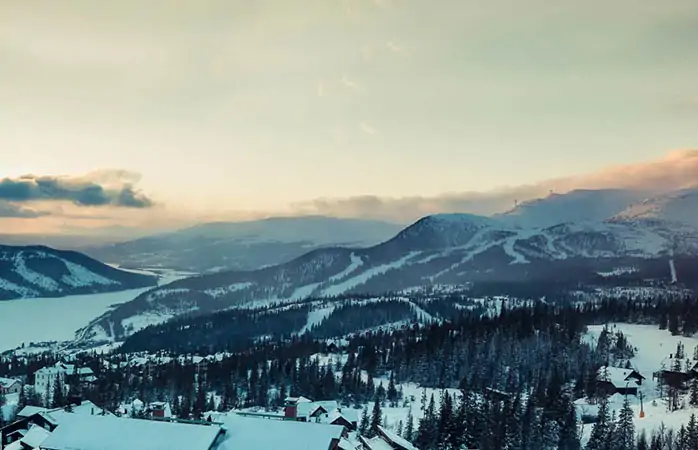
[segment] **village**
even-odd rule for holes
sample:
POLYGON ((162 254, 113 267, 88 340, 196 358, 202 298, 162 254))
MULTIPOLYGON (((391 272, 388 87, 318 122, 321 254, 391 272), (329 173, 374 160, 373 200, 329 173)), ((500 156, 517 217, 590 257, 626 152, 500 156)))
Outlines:
MULTIPOLYGON (((85 398, 99 380, 94 370, 71 361, 58 361, 39 368, 30 376, 0 379, 0 391, 5 403, 3 410, 6 420, 0 429, 0 450, 69 450, 77 448, 99 448, 107 450, 145 449, 165 447, 210 450, 234 450, 252 448, 279 448, 306 450, 418 450, 400 434, 407 410, 412 415, 412 407, 385 408, 389 415, 369 433, 361 433, 360 409, 344 406, 334 399, 313 399, 305 395, 285 396, 282 407, 275 409, 237 406, 229 410, 220 410, 220 398, 210 397, 210 408, 198 417, 177 417, 176 406, 165 399, 137 398, 107 409, 98 400, 85 398), (63 406, 55 406, 57 397, 62 397, 63 406)), ((625 400, 631 402, 638 430, 655 428, 672 416, 684 420, 698 405, 698 354, 686 352, 684 342, 698 346, 696 339, 679 336, 667 337, 667 333, 640 325, 620 325, 611 328, 592 326, 589 332, 590 339, 630 340, 634 353, 610 358, 608 363, 598 369, 590 392, 575 402, 581 434, 588 433, 595 420, 600 400, 607 401, 611 409, 619 409, 625 400)), ((190 366, 197 384, 206 380, 210 362, 222 359, 224 355, 168 357, 157 355, 142 355, 117 363, 101 361, 107 367, 147 377, 155 376, 159 367, 177 362, 190 366)), ((488 388, 482 395, 506 400, 510 393, 488 388)), ((421 390, 416 386, 400 386, 413 401, 421 390)), ((327 347, 337 358, 342 353, 335 345, 327 347)), ((329 364, 333 355, 320 356, 329 364)))
MULTIPOLYGON (((165 448, 185 448, 195 450, 233 450, 255 448, 281 448, 305 450, 417 450, 412 444, 387 428, 377 425, 375 436, 368 438, 358 432, 358 418, 354 409, 342 409, 336 400, 314 401, 306 397, 287 397, 281 412, 262 412, 256 408, 225 412, 208 411, 200 420, 175 417, 169 402, 159 401, 147 403, 139 399, 121 405, 114 411, 109 411, 88 400, 80 399, 79 391, 97 380, 90 368, 59 362, 54 365, 41 368, 35 372, 33 386, 26 385, 26 379, 0 378, 0 389, 4 398, 13 400, 5 407, 16 405, 26 386, 38 394, 42 403, 48 405, 54 403, 57 396, 67 396, 68 406, 55 407, 27 405, 14 413, 11 421, 0 428, 0 450, 68 450, 78 448, 99 448, 107 450, 165 448)), ((149 359, 137 359, 132 362, 146 373, 157 363, 149 359)), ((206 365, 204 358, 194 358, 198 376, 203 376, 206 365)))

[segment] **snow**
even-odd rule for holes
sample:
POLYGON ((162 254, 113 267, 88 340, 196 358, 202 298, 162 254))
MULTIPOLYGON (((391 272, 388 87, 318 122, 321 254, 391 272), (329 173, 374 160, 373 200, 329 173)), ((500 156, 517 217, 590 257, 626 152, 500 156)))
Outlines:
POLYGON ((31 448, 38 448, 47 438, 51 433, 43 428, 36 425, 33 425, 26 434, 21 440, 22 443, 25 444, 31 448))
POLYGON ((318 325, 324 321, 334 310, 336 306, 333 305, 322 308, 314 309, 309 312, 307 321, 303 328, 297 334, 301 335, 309 331, 314 326, 318 325))
MULTIPOLYGON (((40 287, 46 290, 53 291, 60 291, 61 289, 58 283, 51 278, 47 276, 32 270, 26 265, 25 252, 18 252, 14 260, 15 262, 16 273, 32 284, 40 287)), ((37 252, 32 256, 35 258, 48 258, 47 254, 43 252, 37 252)))
POLYGON ((302 286, 296 289, 292 295, 290 296, 290 300, 295 301, 305 299, 311 296, 311 295, 323 282, 318 282, 302 286))
POLYGON ((343 271, 330 277, 328 281, 333 282, 340 281, 344 279, 349 275, 355 271, 362 265, 363 265, 363 261, 361 257, 356 255, 352 252, 350 255, 351 264, 343 271))
POLYGON ((322 294, 324 296, 333 296, 340 295, 345 292, 368 281, 371 278, 402 267, 411 259, 421 253, 420 251, 412 251, 398 260, 368 269, 356 276, 348 279, 338 284, 325 289, 322 294))
POLYGON ((237 283, 224 287, 218 287, 220 288, 206 290, 205 292, 215 298, 234 292, 246 289, 252 286, 254 284, 250 282, 245 282, 243 283, 237 283))
POLYGON ((16 293, 22 297, 34 297, 40 294, 37 291, 26 287, 21 286, 0 277, 0 290, 2 290, 16 293))
POLYGON ((634 273, 638 271, 635 267, 621 267, 611 271, 601 272, 596 272, 601 276, 605 278, 615 277, 626 274, 630 274, 634 273))
POLYGON ((219 417, 226 431, 216 450, 269 449, 301 450, 320 449, 328 449, 333 440, 340 440, 344 428, 341 426, 270 419, 243 417, 233 412, 219 417))
POLYGON ((74 287, 82 287, 91 286, 96 284, 103 285, 111 285, 118 284, 117 282, 97 274, 89 270, 82 266, 66 260, 62 260, 63 263, 69 271, 71 275, 65 275, 61 277, 61 281, 64 283, 74 287))
POLYGON ((221 432, 221 427, 214 425, 198 425, 144 420, 93 415, 80 415, 64 412, 54 412, 50 414, 58 420, 59 425, 43 443, 43 447, 55 450, 86 450, 90 449, 111 450, 209 450, 221 432))
POLYGON ((400 436, 385 428, 381 426, 378 427, 384 435, 393 443, 397 444, 402 448, 406 450, 418 450, 412 444, 400 436))
POLYGON ((365 442, 369 450, 393 450, 393 447, 381 438, 377 436, 369 439, 364 439, 364 443, 365 442))
MULTIPOLYGON (((529 262, 525 257, 525 256, 515 250, 515 245, 518 239, 526 239, 520 235, 516 235, 512 237, 505 240, 503 245, 503 249, 507 255, 511 256, 514 260, 510 264, 524 264, 529 262)), ((528 233, 532 235, 534 233, 528 233)))
MULTIPOLYGON (((631 345, 637 349, 635 357, 630 360, 631 364, 639 373, 645 377, 639 390, 643 395, 643 407, 645 414, 645 418, 639 418, 640 406, 640 397, 628 396, 635 418, 634 422, 637 431, 645 430, 648 435, 663 423, 669 428, 677 428, 689 421, 691 414, 698 414, 698 409, 688 408, 669 413, 666 404, 663 400, 657 398, 656 387, 656 382, 653 378, 653 373, 661 369, 662 362, 667 359, 669 355, 675 352, 677 343, 683 342, 686 355, 692 355, 694 347, 698 345, 698 337, 674 336, 666 330, 661 330, 655 325, 619 324, 609 324, 610 331, 621 331, 626 337, 631 345)), ((576 402, 579 413, 594 415, 598 409, 598 405, 589 405, 582 399, 576 402)), ((609 398, 609 409, 618 413, 623 404, 624 397, 617 394, 609 398)), ((602 325, 588 326, 589 331, 586 337, 592 341, 598 338, 603 327, 602 325)), ((587 440, 591 430, 591 425, 584 425, 583 435, 587 440)))
MULTIPOLYGON (((30 298, 0 301, 0 352, 12 349, 30 342, 65 341, 75 338, 75 331, 109 310, 112 306, 130 301, 150 288, 144 288, 117 292, 69 296, 57 298, 30 298)), ((0 279, 0 289, 2 284, 0 279)))

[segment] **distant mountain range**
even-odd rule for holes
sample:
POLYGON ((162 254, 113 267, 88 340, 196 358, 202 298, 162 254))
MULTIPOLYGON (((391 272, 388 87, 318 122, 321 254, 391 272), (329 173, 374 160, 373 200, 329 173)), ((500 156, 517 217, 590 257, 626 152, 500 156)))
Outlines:
POLYGON ((152 286, 156 285, 156 277, 127 272, 115 269, 77 252, 61 251, 41 246, 0 246, 0 300, 37 297, 58 297, 70 295, 107 292, 152 286))
POLYGON ((94 321, 81 335, 94 339, 120 339, 151 323, 161 323, 182 314, 203 314, 231 308, 247 308, 297 302, 306 298, 393 292, 426 287, 454 284, 471 287, 473 294, 484 293, 539 298, 553 292, 577 291, 586 287, 670 283, 698 283, 698 275, 692 269, 698 261, 698 228, 690 211, 698 211, 698 190, 686 190, 639 201, 637 193, 618 191, 576 191, 522 204, 510 212, 493 217, 484 217, 465 214, 440 214, 423 218, 385 242, 368 248, 333 247, 313 250, 287 263, 251 271, 231 271, 185 279, 146 292, 131 302, 120 305, 94 321))
POLYGON ((126 268, 161 267, 199 273, 210 273, 233 270, 253 270, 290 261, 312 250, 325 247, 343 246, 360 247, 375 245, 392 237, 401 229, 401 225, 378 221, 311 216, 303 217, 275 218, 244 222, 224 222, 208 223, 174 232, 166 233, 117 244, 84 249, 85 253, 99 260, 126 268))

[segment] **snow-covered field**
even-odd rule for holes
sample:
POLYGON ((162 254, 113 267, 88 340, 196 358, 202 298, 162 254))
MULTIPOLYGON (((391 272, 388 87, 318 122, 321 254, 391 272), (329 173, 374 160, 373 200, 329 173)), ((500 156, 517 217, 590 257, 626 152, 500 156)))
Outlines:
MULTIPOLYGON (((0 352, 6 351, 31 342, 64 341, 72 340, 75 336, 75 331, 84 326, 92 320, 106 312, 114 305, 122 304, 133 299, 150 288, 137 289, 108 293, 80 295, 52 298, 34 298, 0 301, 0 352)), ((178 273, 172 272, 162 276, 159 281, 160 285, 174 281, 182 276, 178 273)))
MULTIPOLYGON (((673 412, 668 412, 666 403, 658 398, 653 373, 660 370, 663 361, 676 351, 677 342, 682 342, 684 346, 686 355, 690 357, 698 343, 698 337, 672 336, 668 330, 661 330, 655 325, 619 324, 608 325, 614 331, 620 331, 627 337, 630 344, 637 349, 635 357, 631 359, 631 365, 647 379, 643 381, 641 389, 643 396, 643 407, 645 414, 645 418, 640 418, 640 397, 628 396, 635 415, 635 426, 637 431, 645 430, 648 435, 663 423, 669 428, 677 428, 689 421, 691 414, 698 413, 698 409, 693 409, 689 407, 673 412)), ((624 397, 617 394, 610 398, 610 409, 619 411, 623 404, 624 397)), ((594 415, 597 410, 596 405, 585 405, 580 401, 578 405, 579 411, 594 415)), ((604 326, 590 326, 588 338, 597 339, 604 326)), ((585 425, 583 431, 586 438, 591 434, 592 425, 585 425)))

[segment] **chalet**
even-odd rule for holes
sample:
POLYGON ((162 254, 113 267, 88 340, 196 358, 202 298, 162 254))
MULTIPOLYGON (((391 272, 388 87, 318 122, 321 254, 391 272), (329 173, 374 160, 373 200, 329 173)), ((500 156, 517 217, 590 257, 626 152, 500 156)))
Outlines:
POLYGON ((297 407, 297 420, 306 421, 324 422, 329 416, 331 412, 339 411, 339 404, 335 401, 317 401, 315 402, 306 402, 300 403, 297 407))
POLYGON ((41 444, 41 450, 149 450, 155 448, 165 448, 173 450, 213 450, 225 431, 220 425, 215 424, 168 422, 95 415, 78 415, 65 412, 55 413, 59 424, 41 444))
POLYGON ((166 402, 154 402, 150 403, 146 409, 146 413, 149 417, 156 418, 160 418, 164 419, 173 417, 170 404, 166 402))
POLYGON ((358 427, 358 419, 357 415, 356 410, 349 409, 345 410, 339 409, 335 411, 330 413, 327 418, 326 423, 336 425, 340 425, 351 431, 355 431, 358 427))
POLYGON ((40 433, 42 432, 36 431, 29 432, 37 427, 48 432, 52 431, 57 427, 58 423, 55 418, 50 415, 48 411, 42 408, 34 410, 25 408, 18 414, 18 419, 0 429, 0 448, 5 449, 10 449, 12 444, 15 450, 36 448, 41 443, 35 444, 40 433))
POLYGON ((22 388, 22 384, 23 384, 20 380, 16 379, 4 378, 0 377, 0 394, 8 395, 9 394, 16 394, 20 392, 22 388))
POLYGON ((417 450, 417 448, 405 439, 381 426, 377 426, 377 435, 389 444, 395 450, 417 450))
POLYGON ((285 420, 274 420, 246 417, 235 414, 227 414, 222 420, 225 433, 215 450, 270 449, 299 450, 339 450, 341 441, 347 436, 344 427, 327 424, 307 423, 285 420))
POLYGON ((288 419, 298 420, 298 406, 304 403, 312 403, 312 400, 302 396, 297 397, 287 397, 284 401, 284 417, 288 419))
POLYGON ((66 385, 83 386, 89 384, 94 383, 97 379, 92 369, 88 367, 78 368, 74 365, 61 362, 57 362, 54 366, 45 367, 40 369, 35 372, 35 389, 37 393, 45 396, 47 392, 51 397, 57 381, 61 384, 66 385))
POLYGON ((609 395, 617 394, 626 395, 637 395, 639 388, 645 378, 638 372, 631 368, 623 368, 604 366, 599 369, 597 373, 597 384, 599 389, 609 395))
POLYGON ((662 369, 654 373, 655 378, 661 380, 668 385, 677 386, 681 386, 693 379, 698 377, 698 361, 693 361, 687 358, 681 359, 674 358, 672 354, 661 362, 662 369))

